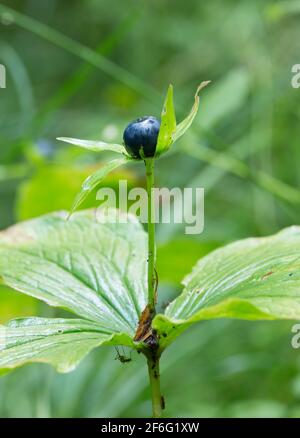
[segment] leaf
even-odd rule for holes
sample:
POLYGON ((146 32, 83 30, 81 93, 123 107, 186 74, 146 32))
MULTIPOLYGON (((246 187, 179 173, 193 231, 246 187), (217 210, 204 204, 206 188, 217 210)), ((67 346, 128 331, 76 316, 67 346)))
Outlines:
POLYGON ((129 156, 126 152, 125 148, 122 145, 118 144, 114 144, 106 143, 101 141, 81 140, 81 139, 62 137, 58 137, 57 140, 65 142, 74 145, 96 152, 110 151, 129 156))
POLYGON ((189 114, 182 122, 178 124, 175 131, 172 136, 173 143, 176 141, 188 130, 192 123, 198 111, 199 105, 199 92, 211 82, 209 81, 205 81, 200 84, 197 89, 195 95, 195 101, 193 106, 189 114))
POLYGON ((183 283, 185 287, 183 293, 168 306, 164 315, 157 315, 153 322, 153 326, 162 337, 162 343, 165 347, 176 337, 191 324, 200 320, 216 318, 236 318, 252 320, 261 319, 300 319, 300 227, 295 227, 285 229, 271 237, 245 239, 216 250, 200 260, 189 275, 185 277, 183 283))
POLYGON ((52 306, 61 307, 85 319, 97 323, 98 329, 108 334, 123 333, 133 337, 141 314, 146 305, 147 297, 147 235, 135 217, 131 215, 126 216, 127 223, 113 223, 109 217, 99 219, 94 210, 87 210, 76 213, 70 220, 66 222, 67 212, 54 213, 16 225, 0 233, 0 276, 7 285, 21 292, 39 299, 52 306))
POLYGON ((71 216, 75 210, 79 207, 86 198, 91 191, 96 188, 107 175, 114 170, 127 162, 129 159, 124 157, 124 158, 113 160, 107 163, 94 173, 87 178, 83 183, 80 191, 76 197, 74 202, 69 216, 71 216))
POLYGON ((37 362, 48 363, 52 365, 60 372, 67 372, 72 371, 90 350, 101 345, 107 345, 121 343, 132 345, 132 342, 129 336, 125 334, 114 334, 108 333, 100 328, 96 323, 78 319, 56 319, 40 318, 32 317, 34 318, 17 319, 4 326, 0 326, 0 370, 3 370, 3 374, 13 368, 32 362, 37 362))
MULTIPOLYGON (((73 203, 82 181, 98 168, 94 165, 85 167, 73 165, 64 166, 55 164, 49 165, 39 167, 32 177, 18 185, 17 195, 16 210, 18 220, 27 220, 51 212, 60 210, 73 203)), ((128 184, 128 190, 137 185, 139 180, 133 172, 124 167, 119 169, 108 175, 101 181, 100 186, 111 187, 117 194, 119 190, 119 180, 126 179, 128 184)), ((97 189, 91 191, 79 208, 87 208, 96 207, 99 203, 96 198, 97 189)))
POLYGON ((163 108, 161 116, 161 124, 157 142, 156 151, 156 155, 158 156, 164 152, 168 150, 173 141, 172 136, 175 131, 176 127, 176 119, 174 107, 173 96, 173 87, 171 83, 168 89, 163 108))

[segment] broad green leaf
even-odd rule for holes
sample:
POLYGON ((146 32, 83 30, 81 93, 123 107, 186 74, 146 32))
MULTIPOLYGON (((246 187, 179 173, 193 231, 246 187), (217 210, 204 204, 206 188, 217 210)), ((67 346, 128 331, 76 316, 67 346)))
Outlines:
POLYGON ((104 165, 98 170, 87 178, 83 183, 80 191, 76 197, 71 210, 70 215, 79 207, 86 198, 91 191, 96 188, 107 175, 114 170, 119 167, 126 163, 129 159, 124 157, 123 158, 117 159, 109 162, 104 165))
POLYGON ((200 91, 210 83, 210 81, 205 81, 200 84, 197 89, 195 95, 195 99, 194 104, 189 114, 183 121, 178 124, 175 131, 172 135, 172 140, 173 144, 176 141, 188 130, 192 123, 198 111, 199 105, 199 95, 200 91))
POLYGON ((161 116, 161 124, 157 142, 156 151, 156 155, 158 156, 162 153, 168 150, 173 141, 172 136, 175 131, 176 127, 176 119, 174 107, 173 96, 173 87, 171 83, 168 89, 161 116))
POLYGON ((295 226, 286 229, 273 236, 262 238, 252 238, 239 241, 214 251, 199 261, 191 273, 183 281, 185 288, 182 294, 168 306, 164 315, 157 315, 153 322, 153 326, 160 334, 164 345, 168 344, 186 328, 193 323, 204 319, 221 318, 227 317, 253 320, 260 319, 300 319, 300 227, 295 226))
POLYGON ((129 156, 126 152, 125 148, 121 145, 119 144, 115 144, 107 143, 100 141, 95 141, 78 139, 74 138, 58 137, 57 140, 65 142, 74 145, 82 147, 82 148, 97 152, 108 151, 110 151, 129 156))
POLYGON ((67 222, 67 212, 54 213, 16 225, 0 233, 0 276, 7 285, 19 291, 44 301, 50 305, 64 308, 76 314, 80 317, 97 323, 99 329, 108 333, 125 333, 132 337, 136 330, 140 315, 146 306, 147 288, 146 282, 147 258, 147 236, 142 227, 134 216, 126 215, 127 223, 113 223, 110 217, 99 217, 96 210, 85 210, 77 213, 67 222))
POLYGON ((95 323, 78 319, 58 319, 38 318, 35 317, 31 318, 11 320, 6 326, 0 326, 0 367, 5 373, 10 369, 21 366, 27 363, 36 362, 47 363, 52 365, 60 372, 67 372, 72 371, 90 350, 101 345, 107 345, 119 343, 131 346, 132 342, 129 336, 125 334, 113 334, 102 329, 95 323))

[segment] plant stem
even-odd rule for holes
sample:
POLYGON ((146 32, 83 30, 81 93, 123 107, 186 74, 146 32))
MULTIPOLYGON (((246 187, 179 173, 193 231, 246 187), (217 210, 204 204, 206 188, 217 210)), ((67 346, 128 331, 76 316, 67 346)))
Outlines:
POLYGON ((154 314, 155 312, 156 297, 155 294, 155 210, 153 197, 154 179, 154 168, 155 158, 145 158, 146 172, 147 185, 148 203, 148 304, 150 312, 154 314))
MULTIPOLYGON (((155 316, 156 296, 155 248, 155 207, 153 195, 154 183, 154 170, 155 158, 145 158, 147 187, 148 203, 148 305, 150 313, 151 319, 155 316)), ((152 399, 152 404, 153 418, 160 418, 162 414, 162 410, 164 409, 164 400, 161 394, 160 387, 160 377, 159 368, 160 354, 157 353, 158 345, 149 349, 145 354, 147 358, 148 370, 149 375, 152 399)))
POLYGON ((164 400, 162 396, 161 397, 160 385, 159 362, 159 357, 155 356, 148 356, 147 360, 148 366, 148 370, 150 381, 152 400, 153 418, 160 418, 162 415, 162 409, 164 409, 164 400))
MULTIPOLYGON (((155 285, 156 281, 155 268, 155 208, 153 196, 154 182, 154 168, 155 158, 145 158, 147 187, 148 203, 148 305, 150 313, 153 319, 155 314, 156 298, 156 291, 155 285)), ((153 418, 160 418, 162 414, 162 410, 164 407, 164 401, 160 391, 160 383, 159 364, 160 356, 157 352, 157 345, 154 350, 150 350, 146 353, 152 398, 152 404, 153 418)))

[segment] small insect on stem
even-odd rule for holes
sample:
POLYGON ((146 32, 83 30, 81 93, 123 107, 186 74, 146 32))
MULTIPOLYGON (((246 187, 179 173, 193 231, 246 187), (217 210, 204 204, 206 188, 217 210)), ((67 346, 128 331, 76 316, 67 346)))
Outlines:
POLYGON ((126 355, 123 346, 122 349, 122 354, 121 354, 119 349, 116 345, 115 349, 117 353, 117 357, 116 355, 115 360, 119 360, 122 364, 128 363, 132 361, 131 355, 131 353, 129 357, 127 356, 126 355))

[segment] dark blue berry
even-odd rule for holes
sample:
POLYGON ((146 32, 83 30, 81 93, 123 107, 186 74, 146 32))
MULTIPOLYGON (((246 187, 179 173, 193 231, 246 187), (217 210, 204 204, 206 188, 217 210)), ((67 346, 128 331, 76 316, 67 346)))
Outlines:
POLYGON ((135 158, 153 157, 155 153, 160 126, 160 121, 156 118, 152 116, 146 116, 138 119, 130 123, 126 128, 123 135, 124 144, 126 149, 129 154, 135 158))

